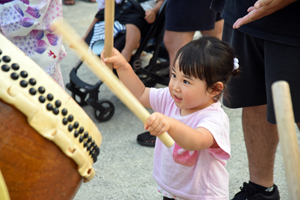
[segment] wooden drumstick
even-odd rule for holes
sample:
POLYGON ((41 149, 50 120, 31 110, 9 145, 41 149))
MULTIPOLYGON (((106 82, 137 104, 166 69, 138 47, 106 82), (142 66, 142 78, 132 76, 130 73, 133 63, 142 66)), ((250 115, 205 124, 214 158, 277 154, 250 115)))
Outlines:
POLYGON ((0 199, 3 200, 10 200, 9 192, 7 187, 3 176, 1 170, 0 171, 0 199))
MULTIPOLYGON (((105 24, 105 38, 104 42, 105 52, 105 57, 111 57, 113 54, 112 55, 114 43, 113 29, 114 25, 115 6, 115 1, 113 0, 105 0, 105 18, 104 16, 105 24)), ((110 63, 108 65, 112 70, 112 64, 110 63)))
POLYGON ((299 199, 300 195, 300 158, 296 130, 294 116, 292 106, 290 91, 288 83, 285 81, 277 81, 272 85, 272 89, 274 105, 277 127, 279 135, 283 158, 284 161, 285 171, 290 199, 293 200, 299 199))
MULTIPOLYGON (((63 38, 68 44, 73 46, 73 48, 77 54, 88 66, 93 73, 108 86, 121 101, 143 122, 147 122, 146 121, 150 115, 150 114, 145 108, 134 96, 120 81, 113 73, 111 69, 102 62, 99 57, 89 51, 87 44, 82 41, 77 33, 64 21, 64 25, 62 22, 55 22, 53 27, 58 29, 56 30, 63 35, 63 38)), ((164 133, 158 137, 167 147, 171 147, 174 143, 174 140, 166 133, 164 133)))

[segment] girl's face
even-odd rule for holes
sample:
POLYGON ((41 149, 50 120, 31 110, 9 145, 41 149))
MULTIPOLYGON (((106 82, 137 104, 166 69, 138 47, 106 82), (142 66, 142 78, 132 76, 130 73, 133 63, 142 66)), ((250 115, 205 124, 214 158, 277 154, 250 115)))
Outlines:
POLYGON ((172 97, 177 107, 181 109, 181 115, 187 115, 202 109, 212 104, 214 101, 213 97, 214 95, 210 93, 212 90, 207 91, 206 87, 206 83, 198 78, 186 76, 182 71, 179 71, 179 66, 176 60, 175 66, 172 70, 172 74, 171 79, 169 83, 169 90, 172 97))

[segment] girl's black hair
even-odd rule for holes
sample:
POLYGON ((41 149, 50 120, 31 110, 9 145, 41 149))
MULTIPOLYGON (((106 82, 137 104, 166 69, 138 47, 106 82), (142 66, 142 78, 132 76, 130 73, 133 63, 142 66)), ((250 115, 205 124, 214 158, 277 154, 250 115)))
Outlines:
MULTIPOLYGON (((219 88, 214 87, 214 84, 219 81, 223 83, 224 87, 223 91, 226 93, 226 83, 230 80, 231 75, 236 76, 240 73, 239 69, 234 70, 234 52, 230 45, 216 38, 208 36, 204 36, 196 40, 191 41, 180 49, 177 53, 175 60, 176 62, 178 59, 179 66, 179 70, 183 72, 185 75, 193 77, 198 78, 205 81, 207 85, 207 89, 211 88, 216 91, 220 91, 219 88)), ((222 91, 216 98, 220 99, 222 91)))

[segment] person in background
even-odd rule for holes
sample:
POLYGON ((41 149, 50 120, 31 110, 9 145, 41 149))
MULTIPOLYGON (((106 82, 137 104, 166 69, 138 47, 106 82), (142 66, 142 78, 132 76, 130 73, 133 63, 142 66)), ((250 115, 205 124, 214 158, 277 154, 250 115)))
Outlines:
POLYGON ((53 29, 51 27, 52 22, 56 20, 62 20, 62 5, 61 0, 47 0, 43 1, 37 0, 16 0, 12 1, 8 0, 0 0, 0 33, 2 34, 23 51, 28 56, 42 68, 64 89, 64 84, 59 63, 66 55, 62 42, 62 37, 55 34, 53 29))
MULTIPOLYGON (((122 0, 116 0, 115 23, 114 29, 119 29, 114 31, 117 33, 120 31, 126 31, 125 45, 121 52, 122 54, 129 63, 132 53, 139 45, 142 36, 146 35, 146 27, 148 24, 152 24, 155 20, 158 13, 163 3, 163 0, 156 1, 154 0, 138 0, 138 1, 145 12, 145 15, 143 15, 137 10, 132 6, 130 6, 126 9, 122 10, 122 12, 119 12, 120 8, 117 5, 122 3, 122 0)), ((96 15, 89 27, 86 33, 83 37, 84 40, 95 25, 94 35, 92 38, 90 45, 91 46, 99 40, 104 40, 104 26, 105 28, 104 16, 105 0, 99 0, 99 11, 96 15)))
POLYGON ((279 200, 280 198, 278 187, 274 183, 274 167, 275 155, 279 140, 274 112, 274 108, 271 89, 271 85, 278 80, 284 80, 289 83, 294 111, 295 121, 299 128, 300 122, 300 88, 299 90, 300 81, 299 77, 300 71, 299 65, 300 61, 300 1, 292 0, 250 0, 246 1, 234 0, 214 0, 212 4, 213 8, 221 12, 224 20, 223 40, 230 43, 240 61, 240 67, 242 72, 239 78, 233 79, 229 82, 228 87, 230 98, 223 101, 225 106, 232 108, 242 108, 242 121, 244 136, 247 152, 250 178, 249 182, 244 182, 240 190, 233 198, 233 200, 279 200))

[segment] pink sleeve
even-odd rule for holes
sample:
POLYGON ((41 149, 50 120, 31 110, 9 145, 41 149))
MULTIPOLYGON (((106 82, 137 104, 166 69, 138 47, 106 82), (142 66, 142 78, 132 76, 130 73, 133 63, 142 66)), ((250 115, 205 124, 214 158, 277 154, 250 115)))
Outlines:
POLYGON ((149 98, 150 104, 152 109, 157 112, 164 113, 165 109, 169 103, 168 100, 170 99, 170 95, 169 92, 168 87, 164 88, 152 88, 150 89, 149 98))
POLYGON ((229 130, 229 121, 228 119, 223 113, 210 111, 210 114, 214 113, 215 114, 208 117, 205 117, 205 121, 200 121, 199 126, 203 127, 210 131, 220 148, 208 148, 207 150, 217 158, 224 160, 228 160, 230 157, 230 151, 229 130))

